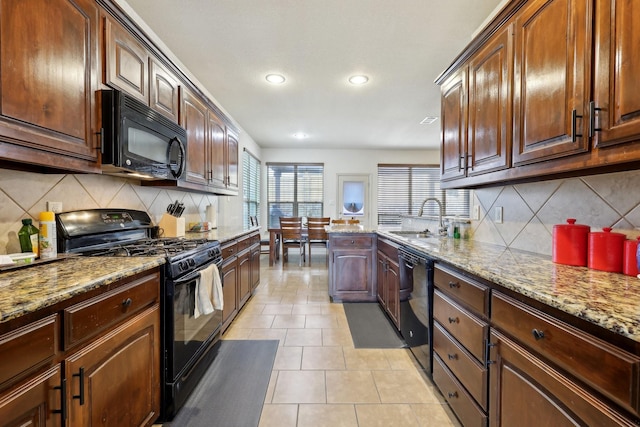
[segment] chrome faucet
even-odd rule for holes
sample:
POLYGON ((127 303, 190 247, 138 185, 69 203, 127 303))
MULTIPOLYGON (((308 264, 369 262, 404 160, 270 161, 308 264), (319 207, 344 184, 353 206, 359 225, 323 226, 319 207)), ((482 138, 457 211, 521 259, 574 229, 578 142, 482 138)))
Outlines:
POLYGON ((433 197, 430 197, 425 199, 422 203, 417 215, 419 217, 423 216, 423 212, 425 204, 429 201, 434 201, 438 204, 439 208, 439 227, 438 231, 439 235, 441 235, 446 234, 446 230, 443 223, 443 214, 444 216, 442 203, 438 199, 433 197))

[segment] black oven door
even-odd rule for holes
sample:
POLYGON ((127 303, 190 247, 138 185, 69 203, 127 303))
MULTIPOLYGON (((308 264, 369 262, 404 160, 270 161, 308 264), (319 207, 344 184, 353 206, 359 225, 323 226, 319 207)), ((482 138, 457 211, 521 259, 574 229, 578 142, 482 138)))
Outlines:
POLYGON ((167 300, 172 301, 172 307, 166 307, 167 322, 165 331, 166 353, 170 375, 169 381, 177 379, 185 374, 209 346, 221 328, 222 322, 222 310, 216 310, 212 313, 207 315, 194 316, 195 301, 197 297, 196 285, 199 277, 199 272, 197 271, 186 277, 170 281, 167 287, 172 287, 171 295, 167 295, 167 300))

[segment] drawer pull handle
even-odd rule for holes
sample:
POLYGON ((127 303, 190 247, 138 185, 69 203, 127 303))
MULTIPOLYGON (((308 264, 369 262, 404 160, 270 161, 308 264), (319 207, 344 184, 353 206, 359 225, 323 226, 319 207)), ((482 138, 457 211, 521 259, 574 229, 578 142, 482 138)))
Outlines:
POLYGON ((458 358, 457 354, 447 354, 449 360, 457 360, 458 358))
POLYGON ((460 286, 459 282, 449 282, 448 284, 450 288, 460 288, 460 286))
POLYGON ((355 244, 355 241, 353 240, 351 240, 351 244, 355 244))
POLYGON ((123 300, 122 305, 124 308, 128 308, 132 303, 132 299, 130 298, 125 298, 127 299, 123 300))
POLYGON ((448 320, 450 324, 457 323, 459 323, 459 318, 455 317, 456 318, 452 317, 449 317, 448 320))
POLYGON ((79 394, 77 395, 73 395, 72 397, 73 399, 77 399, 80 401, 80 405, 84 405, 85 398, 84 379, 84 369, 85 368, 81 367, 78 373, 71 376, 80 378, 79 379, 79 394))
POLYGON ((543 331, 542 330, 534 329, 532 331, 533 338, 534 336, 535 340, 538 340, 543 339, 545 336, 543 331))
POLYGON ((454 391, 455 392, 448 392, 448 397, 451 398, 456 398, 458 397, 458 393, 454 391))

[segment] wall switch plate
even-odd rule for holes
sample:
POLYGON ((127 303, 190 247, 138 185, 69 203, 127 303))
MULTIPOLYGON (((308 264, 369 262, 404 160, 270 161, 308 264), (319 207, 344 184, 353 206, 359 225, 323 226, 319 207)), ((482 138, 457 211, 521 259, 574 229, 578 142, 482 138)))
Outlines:
POLYGON ((58 213, 62 212, 62 206, 63 206, 62 202, 59 202, 47 201, 46 206, 47 204, 47 211, 58 213))
POLYGON ((494 222, 499 224, 503 223, 503 207, 499 206, 494 208, 494 222))
POLYGON ((478 205, 474 205, 472 211, 472 219, 475 220, 479 220, 480 218, 480 206, 478 205))

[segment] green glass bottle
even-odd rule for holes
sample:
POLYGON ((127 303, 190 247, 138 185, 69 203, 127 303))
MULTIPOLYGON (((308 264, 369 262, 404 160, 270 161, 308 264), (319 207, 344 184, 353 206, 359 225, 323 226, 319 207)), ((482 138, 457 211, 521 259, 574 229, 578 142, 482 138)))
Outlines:
POLYGON ((38 248, 38 235, 39 231, 32 223, 32 219, 28 218, 26 219, 22 219, 22 226, 18 233, 19 240, 22 252, 34 252, 37 256, 38 248))

